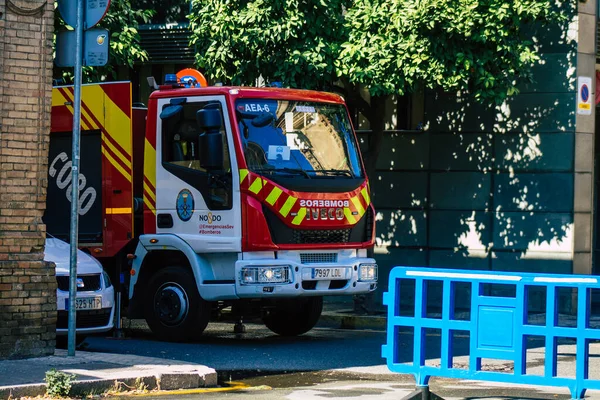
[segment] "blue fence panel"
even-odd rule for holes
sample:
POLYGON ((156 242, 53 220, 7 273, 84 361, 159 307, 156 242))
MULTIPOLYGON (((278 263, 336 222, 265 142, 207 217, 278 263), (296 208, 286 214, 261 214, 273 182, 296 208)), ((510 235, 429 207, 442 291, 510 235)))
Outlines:
POLYGON ((489 273, 476 271, 397 267, 390 272, 388 292, 384 293, 383 303, 388 307, 387 332, 387 344, 382 346, 382 356, 386 358, 388 367, 392 372, 413 374, 418 387, 427 387, 431 376, 550 386, 568 387, 573 399, 582 399, 587 389, 600 389, 600 380, 588 379, 590 341, 600 340, 600 329, 591 329, 589 324, 592 289, 600 289, 600 285, 595 277, 575 275, 544 275, 524 273, 489 273), (557 354, 558 338, 576 339, 576 366, 575 377, 557 377, 557 354), (577 292, 577 321, 574 327, 559 326, 557 288, 566 288, 577 292), (526 374, 527 341, 530 336, 543 337, 545 342, 545 362, 543 375, 526 374), (536 288, 546 288, 546 325, 528 324, 528 291, 536 288), (455 368, 453 364, 454 352, 452 339, 455 331, 469 332, 469 368, 455 368), (427 329, 437 329, 441 335, 440 367, 425 365, 426 343, 426 333, 427 329), (456 319, 454 303, 457 284, 471 285, 470 306, 470 318, 465 320, 456 319), (437 282, 441 287, 442 310, 440 315, 433 317, 427 315, 428 282, 437 282), (414 328, 413 363, 403 363, 400 356, 402 330, 414 328), (482 359, 511 360, 514 364, 514 371, 509 373, 482 370, 482 359), (408 291, 406 283, 414 284, 414 313, 401 313, 401 299, 413 295, 412 288, 408 291), (512 296, 503 297, 491 294, 484 289, 491 285, 499 285, 512 292, 512 296))

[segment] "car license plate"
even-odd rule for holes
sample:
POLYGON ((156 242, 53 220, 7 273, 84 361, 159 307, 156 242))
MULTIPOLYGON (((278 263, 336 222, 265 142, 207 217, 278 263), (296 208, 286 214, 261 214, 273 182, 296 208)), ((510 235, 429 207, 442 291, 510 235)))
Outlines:
MULTIPOLYGON (((96 296, 94 297, 84 297, 75 299, 75 310, 85 310, 102 309, 102 296, 96 296)), ((65 310, 69 310, 69 300, 68 297, 65 301, 65 310)))
POLYGON ((342 279, 346 279, 346 268, 312 268, 312 280, 323 280, 342 279))

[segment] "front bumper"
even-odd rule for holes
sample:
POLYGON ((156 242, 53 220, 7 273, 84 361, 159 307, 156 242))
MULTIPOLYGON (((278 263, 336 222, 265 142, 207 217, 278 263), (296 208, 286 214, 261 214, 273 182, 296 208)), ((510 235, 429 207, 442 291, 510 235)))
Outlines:
MULTIPOLYGON (((114 296, 114 286, 98 291, 82 292, 77 292, 77 298, 92 297, 101 297, 101 304, 102 308, 91 310, 78 310, 76 314, 76 335, 102 333, 112 330, 114 326, 115 307, 114 296)), ((61 290, 57 290, 57 307, 58 315, 56 333, 59 336, 68 334, 68 313, 66 305, 69 298, 69 293, 61 290)))
POLYGON ((366 258, 354 258, 347 261, 338 263, 308 264, 303 264, 284 259, 257 259, 237 261, 235 267, 235 278, 236 292, 239 298, 290 297, 300 296, 347 295, 365 294, 376 290, 378 280, 360 281, 360 264, 371 265, 377 264, 374 259, 366 258), (288 283, 262 283, 242 284, 242 271, 248 267, 264 267, 289 266, 288 283), (322 273, 331 271, 331 275, 322 273))

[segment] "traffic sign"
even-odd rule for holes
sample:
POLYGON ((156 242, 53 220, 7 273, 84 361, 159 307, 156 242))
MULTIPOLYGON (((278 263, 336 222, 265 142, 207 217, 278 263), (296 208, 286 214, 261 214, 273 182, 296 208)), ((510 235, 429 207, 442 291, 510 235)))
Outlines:
POLYGON ((84 29, 91 29, 103 19, 107 12, 111 2, 111 0, 58 0, 58 9, 62 17, 66 24, 74 28, 77 22, 76 7, 78 1, 83 1, 84 7, 84 29))
MULTIPOLYGON (((92 29, 84 32, 83 45, 83 66, 103 66, 107 64, 109 55, 109 31, 105 29, 92 29)), ((76 54, 73 50, 76 46, 76 32, 65 30, 58 32, 56 39, 56 51, 55 64, 59 67, 74 67, 76 64, 76 54)))
POLYGON ((103 66, 107 64, 109 52, 109 31, 105 29, 93 29, 85 31, 83 48, 84 52, 83 57, 83 65, 88 66, 103 66))
POLYGON ((582 115, 592 115, 592 107, 593 105, 591 100, 592 88, 592 81, 591 77, 580 76, 578 79, 577 106, 577 114, 582 115))

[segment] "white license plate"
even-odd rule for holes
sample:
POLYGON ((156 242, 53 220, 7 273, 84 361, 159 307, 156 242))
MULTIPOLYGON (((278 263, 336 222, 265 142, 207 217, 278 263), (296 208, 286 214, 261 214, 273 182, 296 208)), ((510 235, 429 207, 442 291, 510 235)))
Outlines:
POLYGON ((323 280, 342 279, 346 279, 346 268, 312 268, 312 280, 323 280))
MULTIPOLYGON (((102 299, 99 295, 95 297, 84 297, 75 299, 75 310, 85 310, 102 309, 102 299)), ((65 301, 65 310, 69 310, 69 300, 68 297, 65 301)))

